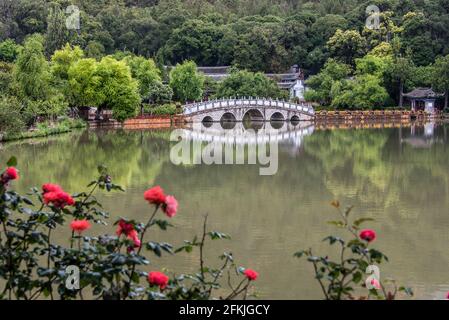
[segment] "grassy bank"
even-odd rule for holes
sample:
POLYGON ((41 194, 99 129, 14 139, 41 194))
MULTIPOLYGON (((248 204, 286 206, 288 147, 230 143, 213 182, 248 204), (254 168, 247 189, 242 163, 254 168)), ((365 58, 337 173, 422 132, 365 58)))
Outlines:
POLYGON ((6 133, 2 136, 0 133, 0 142, 3 142, 16 140, 32 138, 42 137, 69 132, 77 128, 84 128, 88 125, 83 120, 77 119, 65 119, 58 122, 45 122, 37 124, 35 128, 29 129, 29 130, 17 133, 6 133))

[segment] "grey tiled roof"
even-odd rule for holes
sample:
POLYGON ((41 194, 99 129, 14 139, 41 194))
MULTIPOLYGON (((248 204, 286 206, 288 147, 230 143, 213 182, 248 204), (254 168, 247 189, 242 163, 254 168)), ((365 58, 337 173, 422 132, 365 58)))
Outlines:
POLYGON ((404 94, 404 97, 413 98, 435 98, 443 96, 441 95, 443 94, 436 93, 431 89, 433 88, 424 88, 421 87, 417 88, 408 93, 404 94))

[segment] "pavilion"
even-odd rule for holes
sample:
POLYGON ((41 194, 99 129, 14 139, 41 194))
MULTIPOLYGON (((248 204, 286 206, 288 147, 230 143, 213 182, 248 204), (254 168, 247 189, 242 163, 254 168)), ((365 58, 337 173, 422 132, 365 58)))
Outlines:
POLYGON ((433 113, 437 110, 435 105, 437 99, 443 96, 443 94, 440 94, 433 91, 432 88, 425 88, 419 87, 408 93, 404 94, 404 97, 408 98, 411 102, 411 111, 417 111, 422 110, 426 112, 433 113))

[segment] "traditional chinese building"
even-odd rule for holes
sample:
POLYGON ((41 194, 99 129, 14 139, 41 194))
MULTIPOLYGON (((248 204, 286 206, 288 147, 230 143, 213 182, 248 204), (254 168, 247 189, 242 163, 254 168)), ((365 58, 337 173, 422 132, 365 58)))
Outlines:
MULTIPOLYGON (((268 77, 272 79, 277 83, 279 88, 289 91, 289 92, 291 98, 296 98, 300 100, 304 100, 304 93, 305 89, 304 80, 304 76, 302 71, 297 65, 293 65, 290 69, 283 73, 275 74, 264 74, 268 77)), ((203 73, 206 76, 211 78, 215 81, 219 82, 221 81, 230 75, 231 67, 229 66, 219 66, 215 67, 198 67, 198 71, 203 73)))
POLYGON ((417 88, 412 91, 408 93, 404 94, 404 97, 410 100, 411 106, 412 111, 417 111, 422 110, 430 113, 434 113, 437 109, 436 105, 437 99, 443 96, 443 94, 439 94, 434 92, 431 88, 417 88))

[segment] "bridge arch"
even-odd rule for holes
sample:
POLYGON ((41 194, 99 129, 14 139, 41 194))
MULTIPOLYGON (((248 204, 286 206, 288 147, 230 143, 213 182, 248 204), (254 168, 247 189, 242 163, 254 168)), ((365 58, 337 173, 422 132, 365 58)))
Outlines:
POLYGON ((231 112, 226 112, 221 116, 220 121, 221 122, 233 122, 237 121, 235 114, 231 112))
POLYGON ((270 121, 284 121, 285 119, 284 120, 284 116, 281 112, 277 112, 277 111, 273 113, 270 118, 270 121))
POLYGON ((203 124, 204 123, 210 123, 214 121, 214 120, 211 116, 207 115, 202 119, 203 124))
POLYGON ((290 122, 295 126, 298 125, 300 121, 300 117, 298 115, 294 115, 290 118, 290 122))
POLYGON ((253 121, 264 121, 264 116, 260 110, 255 108, 254 109, 250 109, 246 111, 244 115, 242 120, 244 121, 248 120, 253 121))

